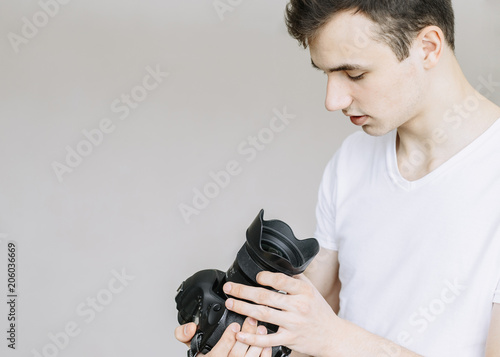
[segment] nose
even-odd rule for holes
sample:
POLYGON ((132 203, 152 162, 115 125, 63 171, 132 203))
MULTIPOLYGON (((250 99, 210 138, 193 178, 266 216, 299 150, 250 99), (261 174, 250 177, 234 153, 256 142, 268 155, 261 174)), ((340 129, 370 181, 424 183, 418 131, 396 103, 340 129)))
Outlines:
POLYGON ((332 76, 329 76, 327 84, 326 98, 325 102, 325 106, 328 111, 332 111, 341 110, 347 108, 351 105, 352 101, 349 85, 340 78, 332 78, 332 76))

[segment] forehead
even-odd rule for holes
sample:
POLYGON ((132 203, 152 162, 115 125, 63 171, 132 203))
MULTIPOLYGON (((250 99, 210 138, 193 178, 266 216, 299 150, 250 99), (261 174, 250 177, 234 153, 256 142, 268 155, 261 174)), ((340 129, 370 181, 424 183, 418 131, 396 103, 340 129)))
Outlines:
POLYGON ((367 65, 375 60, 390 56, 396 57, 389 46, 378 39, 378 25, 372 21, 364 14, 344 11, 335 15, 324 25, 319 29, 317 34, 309 43, 311 57, 313 64, 323 70, 345 64, 352 64, 360 66, 367 65))

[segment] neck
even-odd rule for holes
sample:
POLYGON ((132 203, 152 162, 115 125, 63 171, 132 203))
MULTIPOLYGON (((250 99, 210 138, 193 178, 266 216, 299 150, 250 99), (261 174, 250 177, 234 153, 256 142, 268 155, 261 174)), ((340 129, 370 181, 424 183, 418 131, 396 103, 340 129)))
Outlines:
POLYGON ((398 165, 406 168, 402 174, 407 180, 416 180, 426 175, 453 156, 485 132, 500 116, 500 108, 491 102, 470 85, 460 68, 453 54, 449 53, 438 67, 432 69, 432 82, 425 90, 423 97, 426 109, 398 128, 397 147, 398 165))

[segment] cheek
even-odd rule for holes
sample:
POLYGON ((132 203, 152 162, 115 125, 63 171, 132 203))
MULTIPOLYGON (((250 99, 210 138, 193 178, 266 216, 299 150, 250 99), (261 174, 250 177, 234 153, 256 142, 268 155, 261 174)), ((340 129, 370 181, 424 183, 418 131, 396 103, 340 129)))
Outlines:
POLYGON ((403 86, 406 84, 398 78, 389 77, 389 76, 380 75, 380 76, 370 78, 370 82, 366 82, 361 92, 360 101, 360 107, 367 111, 367 114, 374 116, 386 116, 396 110, 402 98, 403 86))
POLYGON ((418 77, 412 76, 413 77, 408 77, 408 81, 400 84, 401 88, 405 89, 401 91, 399 100, 401 104, 400 105, 404 114, 408 117, 407 119, 416 115, 423 101, 423 86, 418 77))
POLYGON ((407 117, 412 116, 418 105, 421 101, 422 94, 421 91, 421 86, 414 70, 410 68, 410 70, 400 72, 391 76, 387 75, 384 79, 381 87, 384 91, 381 101, 384 105, 387 112, 399 117, 399 116, 403 116, 407 117))
POLYGON ((405 71, 401 72, 399 87, 406 89, 400 94, 410 103, 415 102, 421 99, 422 94, 424 86, 423 80, 424 76, 419 71, 416 67, 416 65, 410 62, 407 66, 405 71))

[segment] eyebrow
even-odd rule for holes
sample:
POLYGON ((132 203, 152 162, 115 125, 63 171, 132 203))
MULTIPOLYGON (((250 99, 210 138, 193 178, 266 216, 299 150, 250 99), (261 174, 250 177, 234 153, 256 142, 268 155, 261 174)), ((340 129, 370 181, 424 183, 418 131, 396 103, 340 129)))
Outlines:
MULTIPOLYGON (((337 72, 342 71, 348 71, 359 70, 363 68, 359 65, 345 64, 340 65, 340 66, 327 69, 327 73, 337 72)), ((311 63, 313 67, 319 70, 321 70, 313 61, 311 58, 311 63)))

